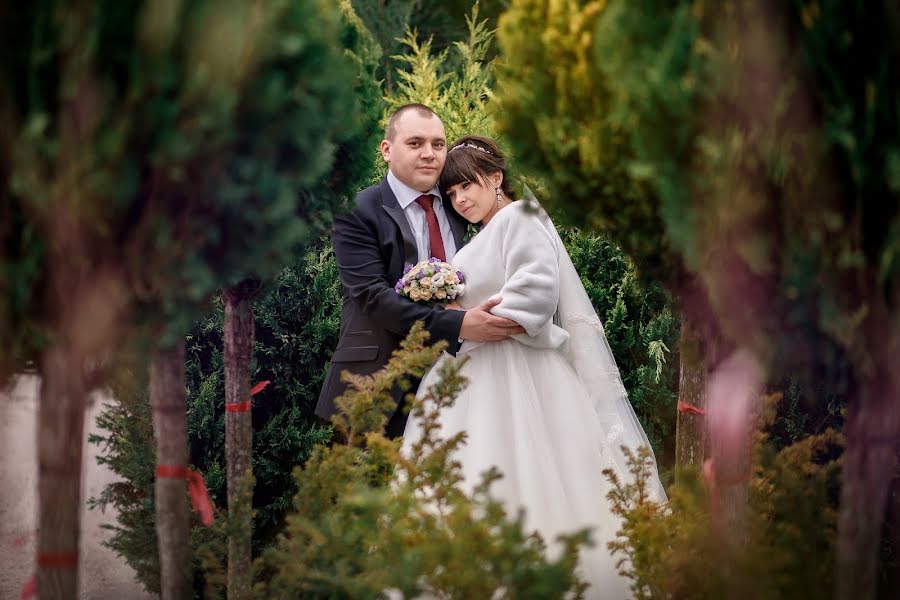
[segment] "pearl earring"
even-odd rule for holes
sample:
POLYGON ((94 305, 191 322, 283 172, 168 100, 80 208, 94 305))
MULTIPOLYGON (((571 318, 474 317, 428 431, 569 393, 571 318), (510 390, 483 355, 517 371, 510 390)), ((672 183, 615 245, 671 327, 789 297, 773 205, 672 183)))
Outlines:
POLYGON ((501 201, 501 193, 500 188, 499 186, 495 188, 496 197, 497 201, 497 205, 499 208, 501 201))

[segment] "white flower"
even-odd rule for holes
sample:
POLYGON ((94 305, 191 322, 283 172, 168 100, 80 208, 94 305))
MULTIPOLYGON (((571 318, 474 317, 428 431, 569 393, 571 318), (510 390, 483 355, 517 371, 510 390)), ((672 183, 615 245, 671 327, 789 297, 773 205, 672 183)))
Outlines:
POLYGON ((432 286, 440 287, 445 285, 445 278, 442 272, 431 278, 431 282, 432 286))

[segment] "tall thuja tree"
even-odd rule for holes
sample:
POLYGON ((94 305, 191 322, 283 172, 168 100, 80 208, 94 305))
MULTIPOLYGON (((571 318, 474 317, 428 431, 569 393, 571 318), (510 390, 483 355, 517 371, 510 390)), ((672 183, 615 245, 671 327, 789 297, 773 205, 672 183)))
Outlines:
MULTIPOLYGON (((619 123, 612 111, 614 90, 602 65, 611 57, 596 54, 596 27, 606 9, 603 2, 519 0, 502 16, 498 36, 501 51, 494 105, 498 130, 507 138, 523 170, 542 179, 548 187, 546 204, 578 225, 608 234, 635 261, 644 282, 659 281, 672 293, 681 317, 679 407, 677 426, 676 463, 699 466, 706 455, 705 425, 699 412, 705 410, 707 373, 727 351, 718 324, 711 317, 708 298, 698 279, 687 266, 665 225, 664 207, 643 165, 637 162, 626 124, 619 123)), ((683 39, 660 37, 668 55, 675 64, 686 59, 683 39)))
POLYGON ((223 290, 224 316, 223 336, 225 428, 225 457, 228 513, 232 526, 228 541, 227 574, 228 598, 246 598, 250 588, 252 522, 251 509, 252 500, 248 493, 252 476, 251 455, 252 451, 251 394, 250 368, 252 359, 255 329, 253 315, 253 303, 263 284, 259 279, 249 277, 223 290))
MULTIPOLYGON (((507 2, 492 0, 474 2, 470 0, 452 0, 440 2, 430 2, 423 0, 352 0, 353 7, 383 50, 377 75, 383 82, 385 94, 392 97, 396 92, 396 70, 402 66, 406 44, 404 40, 407 30, 414 30, 426 38, 433 40, 433 47, 439 51, 449 48, 467 35, 469 25, 466 20, 471 14, 473 4, 478 4, 480 13, 489 23, 488 28, 493 29, 499 14, 507 2)), ((450 56, 452 62, 457 58, 450 56)))
MULTIPOLYGON (((839 596, 874 596, 885 505, 896 465, 895 446, 900 422, 897 369, 891 364, 900 343, 897 248, 898 212, 896 172, 897 141, 897 10, 886 4, 866 7, 843 3, 793 3, 787 7, 745 2, 711 3, 614 2, 607 5, 570 2, 565 7, 568 17, 578 14, 593 21, 584 40, 585 68, 596 77, 566 81, 584 94, 606 94, 605 125, 594 138, 624 143, 623 165, 635 183, 652 189, 665 234, 691 270, 697 273, 722 329, 753 356, 730 363, 731 381, 749 388, 760 365, 773 373, 794 367, 848 400, 838 547, 839 596)), ((714 466, 713 481, 742 477, 740 470, 720 471, 743 442, 749 406, 723 394, 713 425, 722 424, 722 462, 714 466)), ((520 2, 535 12, 542 3, 520 2)))
MULTIPOLYGON (((332 289, 336 274, 332 258, 319 258, 320 244, 312 255, 304 251, 305 235, 274 250, 263 229, 244 237, 244 225, 233 223, 226 252, 245 243, 257 246, 246 252, 267 252, 234 264, 234 271, 218 281, 229 284, 214 312, 192 327, 187 350, 188 423, 191 461, 204 473, 213 497, 223 505, 227 500, 226 487, 241 488, 249 461, 225 478, 227 448, 225 444, 226 416, 243 419, 245 444, 235 447, 247 459, 252 458, 257 483, 253 495, 253 513, 246 503, 229 518, 230 544, 241 543, 246 559, 251 538, 258 549, 278 526, 295 490, 289 474, 291 467, 302 460, 313 442, 323 440, 328 433, 316 425, 311 411, 320 382, 319 373, 334 342, 327 332, 336 331, 339 290, 332 289), (257 398, 250 416, 249 403, 250 380, 270 380, 273 384, 257 398), (230 313, 231 333, 254 331, 255 345, 249 335, 225 336, 226 325, 223 312, 230 313), (327 338, 311 344, 298 336, 305 331, 327 338), (226 376, 223 346, 235 350, 226 376), (297 253, 304 257, 290 268, 281 268, 297 253), (261 282, 265 283, 259 301, 249 301, 261 282), (328 283, 320 283, 319 269, 327 271, 328 283), (224 307, 225 297, 235 294, 228 309, 224 307), (248 521, 252 514, 257 515, 252 530, 248 521)), ((356 105, 344 115, 347 128, 325 136, 296 155, 297 160, 312 159, 310 168, 323 158, 334 157, 327 171, 296 181, 292 192, 282 198, 300 206, 310 235, 330 222, 330 211, 370 177, 383 102, 374 74, 380 51, 346 1, 340 4, 340 22, 333 31, 326 21, 315 37, 297 38, 306 44, 333 36, 329 43, 343 53, 349 72, 330 53, 320 57, 321 69, 330 70, 333 84, 342 89, 328 89, 311 66, 308 73, 280 77, 283 82, 314 90, 316 85, 323 87, 323 101, 337 104, 309 111, 319 115, 307 125, 315 127, 345 110, 348 96, 356 105)), ((122 516, 110 545, 127 559, 150 591, 157 591, 158 563, 145 553, 156 549, 145 542, 144 523, 153 523, 152 505, 140 500, 147 492, 146 464, 133 460, 130 450, 145 430, 132 425, 147 418, 140 408, 141 386, 123 392, 128 398, 121 407, 107 411, 106 427, 109 462, 127 483, 106 488, 99 502, 115 504, 122 516)), ((271 127, 280 127, 279 122, 292 108, 279 108, 271 118, 271 127)), ((230 575, 249 575, 249 569, 229 569, 230 575)), ((294 88, 278 85, 274 91, 291 94, 294 88)), ((294 128, 293 133, 302 142, 304 133, 294 128)), ((322 50, 314 44, 307 46, 311 51, 322 50)), ((264 132, 269 123, 255 129, 264 132)))
POLYGON ((493 60, 486 60, 494 36, 486 20, 479 20, 478 3, 466 18, 467 32, 465 39, 453 42, 452 46, 437 53, 432 52, 432 38, 420 41, 416 31, 408 29, 402 41, 406 51, 394 57, 401 65, 396 71, 393 93, 386 93, 386 114, 407 103, 421 103, 430 107, 442 118, 449 141, 468 134, 494 135, 493 124, 487 108, 490 87, 493 77, 493 60))
POLYGON ((42 597, 77 596, 77 552, 83 413, 86 396, 112 347, 133 330, 149 341, 154 358, 151 379, 161 477, 157 478, 163 597, 183 597, 190 572, 182 555, 189 546, 183 477, 187 476, 184 388, 180 338, 205 298, 236 273, 273 274, 281 258, 305 238, 309 223, 327 218, 328 197, 296 193, 313 182, 331 165, 337 140, 345 139, 355 124, 353 101, 345 82, 353 79, 352 62, 338 50, 338 11, 328 2, 302 3, 191 3, 83 2, 64 8, 53 2, 34 3, 17 21, 3 24, 26 33, 29 43, 14 51, 10 79, 2 113, 12 126, 13 156, 9 159, 10 191, 4 193, 41 239, 45 319, 49 340, 41 355, 42 390, 39 432, 40 493, 37 583, 42 597), (130 313, 139 328, 124 328, 130 313))
POLYGON ((83 422, 84 407, 90 389, 96 385, 107 351, 121 324, 126 298, 119 265, 93 241, 104 234, 104 220, 94 213, 109 182, 94 178, 90 155, 85 152, 101 125, 102 113, 94 97, 91 57, 75 32, 91 31, 91 6, 74 5, 65 16, 54 14, 54 3, 34 3, 17 11, 4 4, 1 26, 4 43, 0 116, 3 120, 2 195, 4 217, 3 246, 3 327, 11 344, 4 344, 4 370, 15 370, 28 360, 35 360, 42 376, 38 422, 38 519, 41 524, 37 544, 38 585, 44 598, 76 596, 83 422))
MULTIPOLYGON (((798 369, 847 401, 838 551, 838 596, 875 595, 879 551, 887 499, 896 467, 895 441, 900 431, 899 388, 894 356, 900 344, 897 261, 898 189, 893 173, 898 146, 897 76, 900 58, 895 42, 899 12, 887 6, 797 4, 783 7, 737 2, 700 11, 682 5, 664 37, 693 38, 692 59, 665 76, 640 83, 625 77, 644 68, 657 72, 672 61, 666 54, 646 50, 622 53, 607 62, 611 80, 620 84, 615 107, 630 118, 638 159, 655 172, 670 232, 680 232, 680 247, 703 281, 722 326, 774 374, 787 368, 798 369), (675 87, 678 82, 696 81, 696 90, 675 87), (679 109, 679 103, 693 99, 693 108, 679 109)), ((650 5, 614 4, 600 33, 610 48, 621 48, 624 39, 649 41, 650 5)), ((732 404, 724 417, 746 418, 746 412, 732 404)))
POLYGON ((355 11, 382 49, 383 53, 379 60, 378 75, 383 81, 384 88, 387 94, 393 93, 394 85, 395 56, 402 50, 402 37, 405 31, 409 26, 415 4, 414 0, 394 0, 387 2, 383 0, 353 0, 352 4, 355 11))
MULTIPOLYGON (((241 598, 249 595, 251 580, 252 498, 247 492, 251 470, 252 441, 251 400, 251 367, 254 343, 254 302, 262 286, 262 281, 255 275, 225 288, 222 294, 224 306, 223 343, 225 402, 225 457, 229 515, 233 532, 228 541, 228 597, 241 598)), ((372 166, 369 149, 374 142, 372 135, 377 129, 373 120, 363 118, 363 131, 344 141, 339 149, 336 163, 341 166, 299 191, 300 195, 307 198, 324 198, 326 204, 334 204, 357 189, 362 175, 367 176, 372 166)), ((342 18, 341 45, 356 68, 352 83, 357 102, 364 107, 364 116, 373 116, 381 105, 374 74, 378 53, 377 46, 347 0, 340 3, 342 18)), ((328 222, 323 217, 316 225, 328 222)))
MULTIPOLYGON (((303 6, 286 3, 264 5, 237 4, 224 19, 209 7, 199 11, 211 36, 237 29, 245 33, 223 57, 214 47, 202 50, 201 66, 221 70, 218 81, 201 75, 204 98, 210 100, 209 123, 202 124, 200 132, 190 131, 213 171, 205 193, 220 204, 212 216, 222 232, 199 249, 213 272, 213 282, 231 283, 242 274, 252 275, 226 289, 226 408, 241 407, 249 398, 249 365, 253 342, 252 301, 261 281, 275 273, 284 259, 305 239, 309 224, 317 225, 326 220, 333 196, 301 192, 314 184, 332 163, 335 143, 348 136, 356 125, 350 94, 343 89, 354 76, 350 62, 336 46, 341 34, 337 11, 324 3, 303 6)), ((250 420, 248 411, 227 411, 226 433, 232 444, 227 448, 228 502, 233 525, 229 548, 228 590, 230 596, 243 597, 249 593, 250 538, 248 496, 242 493, 250 466, 250 420)), ((167 574, 168 557, 189 547, 187 522, 180 524, 169 544, 159 535, 163 596, 169 580, 183 587, 190 581, 190 560, 171 561, 179 576, 167 574)), ((169 413, 175 418, 182 461, 187 455, 184 386, 179 386, 182 411, 169 413)), ((158 491, 167 482, 157 479, 157 532, 165 531, 168 515, 158 491)), ((174 181, 170 193, 176 196, 195 191, 172 172, 174 181)), ((183 79, 188 96, 196 94, 189 70, 183 79)))

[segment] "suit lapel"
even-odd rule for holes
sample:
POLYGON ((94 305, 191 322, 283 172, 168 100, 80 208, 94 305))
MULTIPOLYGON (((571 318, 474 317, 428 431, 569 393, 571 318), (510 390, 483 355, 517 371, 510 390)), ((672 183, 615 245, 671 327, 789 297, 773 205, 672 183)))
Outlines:
POLYGON ((382 207, 385 211, 395 222, 400 229, 404 245, 404 262, 415 264, 418 260, 418 248, 410 225, 404 211, 400 206, 386 180, 381 183, 382 207))

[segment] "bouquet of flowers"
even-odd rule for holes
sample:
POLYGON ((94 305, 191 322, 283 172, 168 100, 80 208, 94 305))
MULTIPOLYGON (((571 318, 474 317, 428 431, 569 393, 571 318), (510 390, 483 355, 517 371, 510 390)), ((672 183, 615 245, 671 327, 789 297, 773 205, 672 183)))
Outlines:
POLYGON ((451 265, 436 258, 431 258, 426 261, 422 261, 414 265, 407 265, 403 275, 396 283, 395 289, 399 294, 412 300, 425 302, 436 301, 446 304, 465 293, 465 280, 462 272, 455 270, 451 265))

